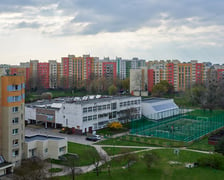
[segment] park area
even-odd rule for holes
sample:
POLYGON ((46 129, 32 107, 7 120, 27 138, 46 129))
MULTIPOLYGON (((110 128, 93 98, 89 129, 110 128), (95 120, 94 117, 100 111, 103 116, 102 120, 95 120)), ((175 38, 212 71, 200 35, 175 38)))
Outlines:
MULTIPOLYGON (((125 179, 132 180, 158 179, 177 180, 181 179, 185 180, 192 179, 199 180, 197 179, 202 179, 206 180, 211 179, 223 179, 224 173, 223 166, 218 169, 210 167, 199 166, 194 168, 187 168, 185 164, 190 163, 198 162, 202 158, 210 157, 212 158, 215 156, 196 152, 193 152, 184 150, 180 150, 179 155, 176 155, 172 149, 159 149, 157 150, 153 150, 149 152, 143 152, 132 155, 128 154, 129 155, 114 158, 109 162, 100 167, 100 172, 98 177, 94 171, 77 176, 76 179, 81 180, 89 180, 87 179, 96 180, 94 179, 103 180, 107 179, 110 180, 121 180, 125 179), (155 161, 149 167, 145 158, 147 153, 154 153, 157 157, 157 161, 155 161), (131 159, 131 162, 129 167, 126 166, 131 159), (108 171, 108 166, 110 168, 108 171)), ((65 176, 61 177, 52 178, 55 180, 70 180, 72 176, 65 176)), ((224 160, 222 156, 217 156, 222 164, 223 165, 224 160)))
POLYGON ((218 110, 209 111, 205 110, 201 110, 188 110, 183 111, 178 115, 174 116, 164 119, 162 119, 156 122, 149 119, 144 118, 137 120, 131 122, 131 129, 130 133, 133 135, 137 135, 150 136, 167 139, 186 142, 190 142, 194 141, 215 131, 223 127, 224 127, 224 111, 218 110))

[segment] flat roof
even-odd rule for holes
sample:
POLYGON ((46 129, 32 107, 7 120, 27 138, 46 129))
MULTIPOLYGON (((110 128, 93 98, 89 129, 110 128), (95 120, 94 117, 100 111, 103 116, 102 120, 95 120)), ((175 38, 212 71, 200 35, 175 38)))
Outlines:
MULTIPOLYGON (((43 99, 44 100, 39 100, 31 103, 27 103, 26 106, 29 107, 36 107, 45 108, 43 107, 54 109, 59 109, 61 108, 60 104, 65 103, 83 104, 94 103, 108 101, 112 100, 116 100, 132 98, 138 98, 140 97, 132 96, 101 96, 98 98, 97 99, 95 95, 93 99, 91 99, 91 96, 87 96, 89 97, 85 100, 83 100, 83 97, 62 97, 49 100, 43 99)), ((86 95, 85 97, 87 97, 86 95)))
POLYGON ((0 163, 0 168, 7 166, 8 168, 9 164, 11 166, 13 166, 13 164, 8 162, 3 162, 5 163, 0 163))
POLYGON ((31 136, 25 136, 25 141, 28 142, 39 140, 39 141, 50 140, 61 140, 66 138, 64 138, 51 136, 41 135, 35 135, 31 136))
POLYGON ((143 104, 145 102, 150 103, 154 103, 163 101, 167 100, 171 100, 172 99, 162 98, 149 98, 145 99, 142 99, 143 104))

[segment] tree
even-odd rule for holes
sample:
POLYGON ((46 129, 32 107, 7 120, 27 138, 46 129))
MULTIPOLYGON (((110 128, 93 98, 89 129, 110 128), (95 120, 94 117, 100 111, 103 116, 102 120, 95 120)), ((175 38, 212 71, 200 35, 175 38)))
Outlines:
POLYGON ((52 99, 53 96, 51 92, 46 92, 41 94, 41 99, 48 99, 48 100, 52 99))
POLYGON ((196 84, 194 85, 193 85, 191 89, 189 91, 190 96, 190 100, 193 106, 194 105, 202 105, 205 99, 206 91, 206 87, 202 84, 196 84))
POLYGON ((134 153, 125 153, 123 157, 124 159, 124 161, 125 159, 127 163, 126 167, 129 171, 131 166, 131 165, 137 161, 138 159, 137 155, 134 153))
POLYGON ((20 167, 15 168, 14 173, 14 178, 12 179, 19 180, 39 180, 46 179, 46 174, 45 169, 46 165, 44 161, 38 158, 33 158, 31 159, 23 160, 20 167))
POLYGON ((108 94, 111 95, 115 95, 117 92, 117 87, 113 85, 111 85, 108 89, 108 94))
POLYGON ((215 146, 215 152, 222 153, 220 154, 224 155, 224 137, 222 137, 215 146))
POLYGON ((158 83, 153 87, 152 92, 152 96, 159 97, 161 97, 165 95, 170 95, 174 93, 174 89, 173 85, 168 83, 169 82, 165 80, 161 80, 163 81, 160 81, 160 83, 158 83))
POLYGON ((131 79, 127 78, 123 80, 122 81, 122 88, 127 91, 129 90, 130 86, 130 80, 131 79))
POLYGON ((217 104, 220 108, 224 109, 224 80, 221 80, 218 85, 217 90, 216 88, 216 93, 218 98, 217 99, 217 104))
POLYGON ((62 156, 61 155, 60 160, 64 161, 63 164, 64 164, 69 167, 69 168, 71 171, 72 180, 75 180, 76 175, 80 173, 81 172, 76 172, 76 168, 79 164, 79 156, 75 154, 69 154, 69 156, 62 156))
POLYGON ((156 153, 152 151, 153 152, 148 152, 144 154, 144 160, 147 167, 149 169, 156 163, 158 162, 159 158, 159 157, 156 153))
POLYGON ((92 159, 92 164, 94 165, 95 169, 94 169, 96 173, 97 176, 99 176, 100 171, 100 167, 101 163, 100 165, 101 158, 98 153, 97 153, 92 149, 91 149, 86 152, 87 156, 89 156, 90 159, 92 159))

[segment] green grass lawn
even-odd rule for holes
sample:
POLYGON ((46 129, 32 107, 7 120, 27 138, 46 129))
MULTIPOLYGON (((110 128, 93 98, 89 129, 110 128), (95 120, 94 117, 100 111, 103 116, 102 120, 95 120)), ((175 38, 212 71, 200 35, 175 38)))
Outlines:
POLYGON ((64 169, 58 168, 52 168, 47 171, 54 173, 60 172, 64 169))
POLYGON ((92 164, 93 159, 89 156, 91 155, 97 158, 99 158, 99 156, 95 148, 91 146, 87 145, 77 144, 79 143, 68 142, 68 153, 73 153, 78 155, 79 157, 79 162, 80 166, 92 164))
POLYGON ((131 152, 136 151, 142 150, 145 148, 126 148, 112 147, 103 147, 103 148, 108 154, 108 155, 112 156, 110 155, 122 154, 131 152))
POLYGON ((110 145, 115 145, 134 146, 156 146, 175 147, 181 147, 185 146, 191 149, 195 149, 205 151, 214 151, 214 146, 208 144, 208 137, 206 137, 200 140, 195 141, 194 143, 189 145, 189 144, 183 142, 177 141, 168 140, 164 139, 148 137, 144 137, 128 136, 124 136, 122 137, 114 138, 110 138, 103 141, 101 141, 95 144, 110 145))
POLYGON ((131 146, 150 146, 149 144, 145 143, 130 141, 126 140, 122 138, 122 140, 119 136, 118 138, 109 138, 105 140, 98 142, 95 144, 110 145, 116 145, 131 146))
POLYGON ((101 141, 95 144, 112 145, 116 145, 133 146, 162 146, 177 147, 181 147, 187 145, 184 143, 179 141, 175 141, 163 139, 151 137, 141 137, 133 136, 127 135, 129 136, 125 136, 114 138, 110 138, 103 141, 101 141))
MULTIPOLYGON (((99 156, 97 152, 94 147, 92 147, 88 145, 84 145, 71 142, 68 142, 68 153, 75 154, 77 154, 79 158, 78 157, 78 162, 76 162, 76 166, 82 166, 89 165, 93 163, 93 158, 99 159, 99 156)), ((61 164, 66 164, 66 162, 64 162, 61 160, 52 160, 52 163, 61 164)), ((65 157, 69 159, 73 158, 72 157, 70 154, 66 154, 65 157)))
POLYGON ((194 143, 188 146, 188 148, 193 149, 201 150, 206 151, 214 151, 214 146, 209 144, 208 143, 208 137, 206 137, 202 139, 194 142, 194 143))
POLYGON ((215 116, 220 115, 224 114, 224 110, 217 110, 217 109, 212 111, 212 112, 208 110, 205 110, 205 111, 201 109, 197 109, 191 112, 187 113, 188 114, 196 116, 209 117, 207 118, 213 117, 217 117, 215 116))
MULTIPOLYGON (((200 167, 188 169, 189 168, 185 168, 184 163, 192 162, 196 162, 198 158, 208 155, 199 153, 186 151, 181 149, 179 156, 173 154, 173 150, 167 149, 162 150, 154 150, 159 156, 159 162, 149 169, 148 170, 144 162, 143 153, 139 153, 137 157, 138 157, 137 162, 130 167, 130 169, 125 169, 121 168, 126 164, 126 158, 118 158, 114 159, 110 162, 111 168, 111 175, 108 174, 107 165, 104 165, 101 169, 101 173, 97 178, 96 173, 92 172, 86 173, 75 178, 78 180, 120 180, 126 179, 129 180, 144 180, 149 179, 158 180, 162 179, 167 180, 187 180, 191 179, 196 180, 208 180, 213 179, 218 180, 222 180, 224 176, 224 170, 217 170, 210 168, 206 168, 200 167), (177 161, 183 163, 179 165, 170 165, 167 161, 177 161)), ((57 178, 63 180, 68 180, 72 178, 68 176, 57 178)))

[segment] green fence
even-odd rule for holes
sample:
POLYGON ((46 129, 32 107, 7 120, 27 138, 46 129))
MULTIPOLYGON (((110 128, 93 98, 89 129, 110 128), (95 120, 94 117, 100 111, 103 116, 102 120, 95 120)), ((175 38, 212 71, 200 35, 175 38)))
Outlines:
POLYGON ((193 141, 199 138, 220 128, 224 127, 224 111, 210 111, 196 110, 192 111, 188 110, 187 112, 186 110, 178 115, 163 119, 157 122, 144 118, 137 120, 131 122, 131 134, 139 135, 152 136, 162 138, 177 140, 187 142, 193 141))

